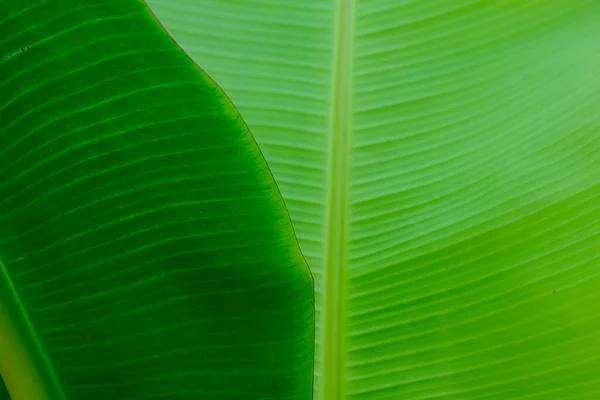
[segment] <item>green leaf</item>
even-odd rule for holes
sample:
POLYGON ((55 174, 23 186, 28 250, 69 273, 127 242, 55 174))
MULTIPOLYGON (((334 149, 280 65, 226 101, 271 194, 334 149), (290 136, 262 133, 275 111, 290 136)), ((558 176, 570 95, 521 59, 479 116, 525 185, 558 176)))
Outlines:
POLYGON ((242 119, 220 88, 187 57, 165 32, 144 3, 137 0, 108 0, 89 2, 70 0, 41 0, 29 2, 0 1, 0 291, 0 371, 14 400, 174 399, 311 399, 314 341, 314 319, 312 279, 298 247, 286 209, 262 155, 242 119))
POLYGON ((600 190, 600 2, 594 0, 408 1, 391 0, 287 1, 252 0, 149 0, 150 6, 181 46, 218 81, 232 98, 257 138, 288 206, 302 249, 315 276, 317 311, 315 400, 480 399, 591 399, 600 397, 600 322, 599 318, 600 190))

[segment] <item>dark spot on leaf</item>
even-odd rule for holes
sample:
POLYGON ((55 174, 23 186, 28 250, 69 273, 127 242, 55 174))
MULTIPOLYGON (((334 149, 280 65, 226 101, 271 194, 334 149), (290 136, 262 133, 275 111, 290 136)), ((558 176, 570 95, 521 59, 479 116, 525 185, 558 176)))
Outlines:
POLYGON ((43 224, 45 224, 45 221, 43 220, 40 222, 43 224))
MULTIPOLYGON (((13 52, 14 53, 5 56, 4 59, 7 61, 16 56, 19 54, 19 50, 20 50, 21 53, 23 53, 30 49, 30 46, 26 46, 21 48, 20 49, 13 52)), ((3 63, 1 62, 0 62, 1 65, 3 63)))

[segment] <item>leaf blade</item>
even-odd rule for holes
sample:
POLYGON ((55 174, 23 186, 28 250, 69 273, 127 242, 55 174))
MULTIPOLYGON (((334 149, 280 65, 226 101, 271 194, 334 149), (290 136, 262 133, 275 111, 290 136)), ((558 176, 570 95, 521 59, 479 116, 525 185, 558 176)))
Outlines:
POLYGON ((584 220, 594 221, 598 159, 594 156, 598 135, 598 57, 595 47, 599 9, 594 1, 417 2, 355 1, 350 140, 345 278, 346 297, 338 296, 346 309, 346 338, 326 336, 329 318, 345 319, 328 308, 328 238, 326 229, 315 229, 316 221, 327 227, 332 204, 327 197, 329 167, 326 156, 337 150, 327 139, 334 124, 336 31, 341 2, 201 1, 149 1, 178 42, 228 90, 255 134, 280 186, 317 284, 317 343, 315 397, 329 399, 326 384, 347 386, 340 399, 453 398, 469 399, 542 398, 549 396, 587 398, 598 392, 598 382, 584 371, 598 369, 598 360, 573 350, 573 341, 553 349, 550 345, 577 338, 591 349, 600 329, 594 310, 594 298, 588 297, 597 281, 592 253, 598 249, 594 225, 584 220), (326 363, 335 363, 330 344, 346 339, 344 370, 324 372, 326 363), (581 302, 579 312, 561 307, 552 286, 569 290, 567 297, 581 302), (551 326, 553 318, 580 326, 558 331, 551 326), (542 358, 549 365, 566 362, 564 371, 543 367, 542 358), (553 312, 538 320, 529 317, 547 308, 553 312), (302 132, 297 128, 306 121, 316 128, 302 132), (348 378, 326 383, 325 374, 348 378), (536 356, 524 343, 541 350, 536 356), (298 168, 316 172, 301 176, 298 168), (520 343, 519 332, 529 332, 520 343), (536 324, 544 328, 537 336, 536 324))
MULTIPOLYGON (((313 324, 311 277, 300 253, 286 211, 262 156, 240 116, 221 90, 174 44, 142 2, 107 1, 90 5, 67 0, 54 0, 33 4, 25 10, 12 3, 0 3, 0 53, 25 48, 0 64, 0 156, 4 160, 0 170, 0 253, 13 290, 0 290, 0 298, 13 318, 32 337, 26 347, 37 368, 48 398, 88 399, 101 398, 195 398, 199 395, 217 398, 310 398, 313 324), (18 293, 22 307, 11 296, 18 293)), ((20 379, 13 363, 1 365, 9 386, 20 379)))

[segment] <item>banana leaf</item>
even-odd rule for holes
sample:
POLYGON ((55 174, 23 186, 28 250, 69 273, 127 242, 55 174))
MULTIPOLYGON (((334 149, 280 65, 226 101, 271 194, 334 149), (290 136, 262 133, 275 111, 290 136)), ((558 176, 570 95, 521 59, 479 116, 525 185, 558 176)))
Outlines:
MULTIPOLYGON (((136 0, 93 1, 53 0, 24 2, 0 0, 0 285, 0 372, 13 400, 175 399, 269 399, 306 400, 311 399, 314 344, 314 302, 311 276, 299 249, 286 208, 264 159, 242 119, 222 90, 175 44, 144 3, 136 0)), ((0 398, 9 398, 3 382, 0 398)))
POLYGON ((317 332, 315 367, 315 400, 482 399, 600 399, 600 2, 593 0, 420 0, 147 0, 173 38, 228 92, 258 141, 286 201, 301 247, 315 276, 317 332))

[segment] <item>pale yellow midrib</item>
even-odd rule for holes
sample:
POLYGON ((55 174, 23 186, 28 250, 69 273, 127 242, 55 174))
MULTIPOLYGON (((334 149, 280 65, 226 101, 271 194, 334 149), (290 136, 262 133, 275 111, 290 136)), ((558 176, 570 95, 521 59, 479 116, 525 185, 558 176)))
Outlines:
POLYGON ((14 328, 8 316, 5 305, 0 302, 0 375, 4 381, 12 400, 50 400, 45 393, 41 384, 41 380, 29 357, 27 355, 24 344, 14 328))
POLYGON ((351 85, 353 24, 353 0, 337 0, 335 33, 331 101, 328 159, 326 232, 324 265, 325 273, 323 363, 321 399, 314 400, 343 400, 345 396, 345 381, 344 366, 345 352, 344 339, 345 335, 344 322, 344 273, 346 257, 345 248, 345 237, 347 208, 349 136, 350 130, 351 85))
POLYGON ((13 305, 20 310, 22 319, 32 336, 39 358, 48 370, 48 376, 54 387, 52 392, 59 397, 55 399, 49 397, 48 390, 42 385, 43 379, 39 370, 34 366, 34 362, 27 350, 27 346, 24 338, 20 336, 9 314, 6 304, 0 301, 0 375, 4 381, 12 400, 66 400, 66 397, 51 367, 47 356, 42 348, 38 338, 28 317, 24 310, 23 305, 4 263, 0 259, 0 279, 6 284, 8 291, 3 297, 12 297, 13 305))

